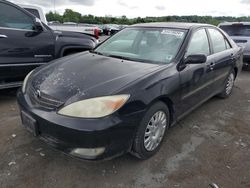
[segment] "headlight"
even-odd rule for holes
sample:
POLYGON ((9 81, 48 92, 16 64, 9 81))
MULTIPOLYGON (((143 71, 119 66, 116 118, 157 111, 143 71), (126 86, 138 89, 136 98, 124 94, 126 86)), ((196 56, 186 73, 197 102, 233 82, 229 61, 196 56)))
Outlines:
POLYGON ((26 89, 27 82, 30 76, 34 70, 32 70, 32 71, 28 73, 28 74, 25 78, 23 82, 22 88, 22 92, 25 93, 26 89))
POLYGON ((61 109, 58 113, 62 115, 65 115, 73 117, 92 118, 99 118, 107 116, 113 113, 122 107, 126 102, 129 98, 129 95, 115 95, 113 96, 108 96, 95 98, 89 99, 84 100, 73 103, 61 109))

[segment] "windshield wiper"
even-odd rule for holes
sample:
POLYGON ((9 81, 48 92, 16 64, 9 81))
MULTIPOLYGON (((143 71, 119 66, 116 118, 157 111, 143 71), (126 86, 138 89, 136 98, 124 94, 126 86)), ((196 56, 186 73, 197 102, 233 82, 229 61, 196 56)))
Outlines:
POLYGON ((93 53, 99 55, 105 55, 103 53, 92 50, 89 50, 90 53, 93 53))
POLYGON ((90 53, 93 53, 98 55, 102 55, 103 56, 116 58, 124 60, 132 60, 132 59, 121 56, 116 55, 104 54, 103 53, 92 50, 90 50, 90 53))
POLYGON ((163 62, 161 62, 155 61, 142 59, 136 58, 131 58, 122 56, 114 55, 108 55, 106 56, 120 59, 125 60, 138 62, 147 63, 151 63, 158 64, 163 62))
POLYGON ((90 51, 90 52, 96 54, 108 57, 109 57, 125 60, 139 62, 146 63, 150 63, 159 64, 163 62, 161 62, 149 60, 140 59, 136 58, 132 58, 116 55, 108 54, 95 51, 91 50, 90 51))
POLYGON ((136 61, 130 58, 117 55, 106 55, 109 57, 117 58, 120 59, 125 60, 136 61))

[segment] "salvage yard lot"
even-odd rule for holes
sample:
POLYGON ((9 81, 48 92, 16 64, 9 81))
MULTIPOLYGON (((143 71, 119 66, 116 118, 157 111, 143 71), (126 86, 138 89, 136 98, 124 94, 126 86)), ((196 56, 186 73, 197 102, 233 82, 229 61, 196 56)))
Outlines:
POLYGON ((204 188, 208 187, 209 183, 215 183, 221 188, 241 188, 250 187, 250 86, 250 70, 241 73, 237 80, 233 94, 229 99, 223 100, 216 98, 211 99, 186 117, 174 127, 170 129, 159 152, 149 160, 141 161, 127 155, 109 161, 95 162, 89 162, 75 159, 67 156, 53 149, 27 132, 21 125, 18 108, 16 102, 15 94, 16 90, 0 91, 0 183, 0 187, 95 187, 155 187, 204 188))

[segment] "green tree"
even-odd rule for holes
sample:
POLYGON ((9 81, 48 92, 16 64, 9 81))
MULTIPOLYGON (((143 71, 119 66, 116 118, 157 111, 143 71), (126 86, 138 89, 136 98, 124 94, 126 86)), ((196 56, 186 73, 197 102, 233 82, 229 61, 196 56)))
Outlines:
POLYGON ((46 17, 47 21, 57 21, 62 22, 63 21, 63 17, 59 14, 55 12, 56 13, 54 13, 50 11, 50 12, 46 14, 46 17))
POLYGON ((70 22, 82 23, 97 24, 124 24, 128 25, 132 24, 150 22, 187 22, 202 23, 206 23, 210 24, 217 25, 222 22, 228 21, 229 22, 236 22, 243 21, 247 22, 250 21, 250 17, 228 17, 222 16, 218 17, 206 16, 199 16, 195 15, 187 16, 179 16, 175 15, 171 16, 153 17, 147 17, 143 18, 139 17, 130 19, 128 18, 124 15, 120 17, 116 17, 108 16, 99 17, 92 15, 81 15, 81 14, 70 9, 66 9, 63 15, 61 15, 57 13, 49 12, 46 16, 48 21, 70 22))
POLYGON ((63 15, 63 22, 72 22, 79 23, 81 19, 81 14, 70 9, 66 9, 63 15))

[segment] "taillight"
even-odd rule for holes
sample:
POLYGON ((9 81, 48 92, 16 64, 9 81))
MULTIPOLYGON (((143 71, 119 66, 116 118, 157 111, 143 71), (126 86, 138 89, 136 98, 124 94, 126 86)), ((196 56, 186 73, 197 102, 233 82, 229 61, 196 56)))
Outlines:
POLYGON ((96 39, 99 39, 99 29, 94 29, 94 34, 96 39))

